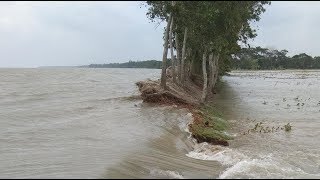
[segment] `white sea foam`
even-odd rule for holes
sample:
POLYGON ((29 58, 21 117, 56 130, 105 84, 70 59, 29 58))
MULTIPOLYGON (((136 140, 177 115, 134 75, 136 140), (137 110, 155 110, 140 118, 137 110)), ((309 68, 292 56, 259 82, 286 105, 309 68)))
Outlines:
MULTIPOLYGON (((252 172, 253 169, 258 169, 263 170, 267 173, 269 173, 269 171, 267 169, 268 165, 269 166, 273 164, 267 159, 251 159, 247 158, 249 159, 245 159, 238 162, 232 166, 228 168, 220 174, 219 178, 228 178, 237 177, 237 175, 241 175, 244 174, 252 178, 254 177, 258 178, 257 174, 253 175, 249 172, 252 172)), ((258 172, 261 173, 261 172, 262 171, 258 172)))
POLYGON ((158 169, 154 169, 150 171, 150 174, 154 176, 165 176, 169 178, 178 179, 184 179, 184 177, 177 172, 176 171, 164 170, 158 169))
POLYGON ((185 155, 189 157, 197 159, 206 160, 212 160, 217 161, 224 165, 232 165, 237 163, 244 159, 248 158, 248 157, 241 153, 227 147, 225 147, 217 145, 211 145, 207 143, 203 142, 205 143, 195 144, 194 150, 185 155))
POLYGON ((294 178, 298 177, 302 175, 308 175, 299 168, 291 166, 288 164, 281 163, 270 156, 268 157, 267 155, 267 157, 255 159, 245 159, 228 168, 220 174, 219 178, 228 178, 241 177, 239 176, 246 178, 294 178))
POLYGON ((272 154, 265 155, 261 155, 256 158, 250 157, 239 151, 231 148, 217 145, 211 145, 207 143, 201 143, 199 144, 195 143, 194 150, 185 155, 189 157, 197 159, 217 161, 224 165, 229 167, 220 174, 219 178, 233 178, 237 177, 250 178, 259 178, 270 177, 268 178, 276 177, 281 178, 292 177, 296 177, 302 174, 306 174, 300 169, 292 166, 288 164, 281 163, 274 158, 272 154))

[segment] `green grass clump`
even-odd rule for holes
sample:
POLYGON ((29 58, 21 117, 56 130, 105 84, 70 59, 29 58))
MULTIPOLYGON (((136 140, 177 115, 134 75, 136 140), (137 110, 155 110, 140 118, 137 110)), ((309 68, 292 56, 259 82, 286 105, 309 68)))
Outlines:
POLYGON ((221 141, 224 141, 234 139, 231 136, 226 134, 225 131, 228 127, 228 123, 227 122, 223 117, 222 113, 217 110, 213 105, 205 105, 200 108, 201 115, 203 116, 203 122, 198 124, 194 124, 192 127, 192 132, 194 136, 198 138, 207 140, 209 142, 213 140, 213 139, 221 141))
POLYGON ((213 105, 205 105, 204 107, 203 105, 200 109, 206 116, 215 117, 223 118, 223 117, 222 113, 217 110, 213 105))
POLYGON ((223 131, 227 129, 228 128, 228 124, 226 120, 224 119, 222 113, 217 110, 214 106, 210 106, 208 105, 201 108, 201 109, 203 113, 205 123, 207 121, 208 121, 210 126, 213 126, 214 129, 218 131, 223 131))
POLYGON ((225 140, 229 140, 233 139, 232 137, 226 134, 222 131, 219 131, 211 127, 205 127, 201 125, 196 125, 194 126, 193 127, 194 132, 193 130, 194 135, 197 135, 204 138, 205 139, 214 139, 225 140))

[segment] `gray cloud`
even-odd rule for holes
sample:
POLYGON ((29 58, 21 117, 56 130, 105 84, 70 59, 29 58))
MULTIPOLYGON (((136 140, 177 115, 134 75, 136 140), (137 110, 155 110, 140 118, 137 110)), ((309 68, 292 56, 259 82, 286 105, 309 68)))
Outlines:
POLYGON ((139 8, 139 2, 78 2, 75 6, 75 2, 61 2, 53 5, 52 2, 30 4, 30 2, 25 4, 11 5, 1 5, 2 9, 7 6, 7 15, 3 11, 0 15, 0 47, 3 51, 0 54, 0 66, 7 66, 29 67, 53 65, 80 65, 92 63, 123 62, 130 59, 134 60, 157 59, 161 58, 162 38, 162 25, 155 30, 155 25, 149 22, 145 15, 146 10, 139 8))
MULTIPOLYGON (((0 2, 0 67, 28 67, 66 65, 82 65, 94 63, 122 62, 132 60, 161 59, 163 48, 162 44, 163 24, 156 29, 156 24, 150 23, 145 14, 146 8, 139 8, 140 2, 109 2, 0 2)), ((280 49, 287 49, 291 55, 302 52, 315 56, 320 54, 317 44, 320 40, 320 36, 318 32, 320 19, 319 2, 272 2, 272 5, 267 7, 267 11, 262 16, 261 21, 257 23, 258 27, 258 36, 251 44, 280 49)))
POLYGON ((320 2, 281 2, 273 1, 271 6, 267 6, 267 11, 261 16, 261 20, 257 23, 259 31, 257 31, 258 35, 255 39, 252 44, 258 46, 268 47, 272 47, 278 49, 285 49, 289 51, 289 55, 292 55, 305 52, 306 53, 313 56, 320 56, 320 50, 318 46, 320 39, 320 34, 316 32, 320 29, 320 2))

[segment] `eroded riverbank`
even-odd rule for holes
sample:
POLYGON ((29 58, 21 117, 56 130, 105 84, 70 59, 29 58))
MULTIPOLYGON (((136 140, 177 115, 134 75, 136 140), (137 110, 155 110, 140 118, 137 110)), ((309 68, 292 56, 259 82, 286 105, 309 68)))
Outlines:
POLYGON ((193 121, 189 123, 189 130, 198 143, 206 142, 211 144, 218 145, 229 146, 228 140, 234 139, 224 131, 228 128, 227 124, 228 124, 210 103, 201 103, 201 87, 200 87, 192 82, 186 82, 183 87, 183 88, 175 83, 172 82, 172 79, 168 79, 167 82, 166 89, 163 89, 160 85, 160 80, 153 80, 140 81, 136 83, 140 91, 143 102, 150 103, 154 103, 160 105, 172 105, 176 106, 180 108, 186 108, 192 113, 193 117, 193 121))

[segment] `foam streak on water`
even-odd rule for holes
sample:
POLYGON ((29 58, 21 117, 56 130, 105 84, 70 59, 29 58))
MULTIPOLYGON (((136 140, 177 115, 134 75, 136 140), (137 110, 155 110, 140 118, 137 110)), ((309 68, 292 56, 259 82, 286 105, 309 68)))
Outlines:
POLYGON ((168 179, 168 178, 171 179, 184 179, 182 175, 181 175, 177 172, 168 170, 164 171, 165 170, 152 169, 154 170, 151 170, 150 174, 154 176, 160 176, 160 177, 168 179))

